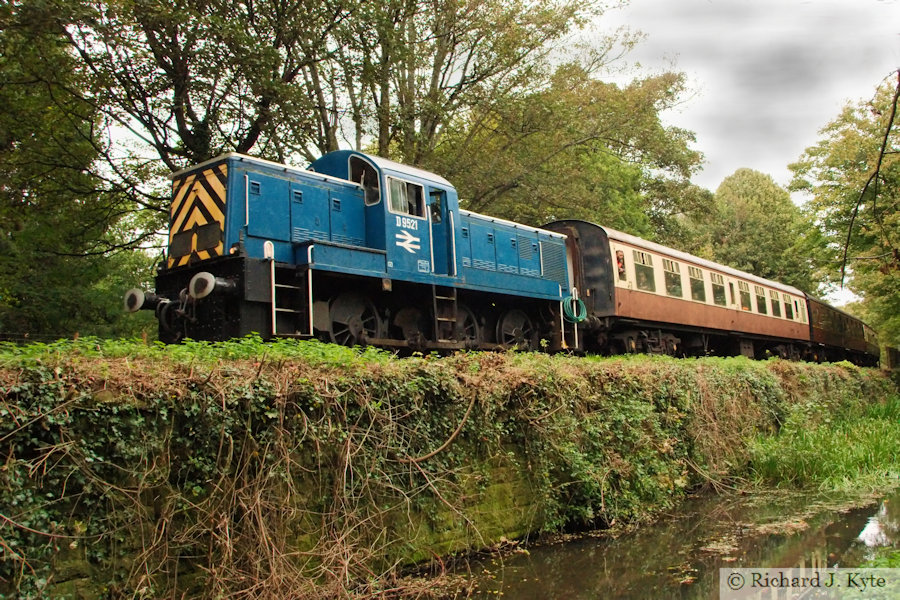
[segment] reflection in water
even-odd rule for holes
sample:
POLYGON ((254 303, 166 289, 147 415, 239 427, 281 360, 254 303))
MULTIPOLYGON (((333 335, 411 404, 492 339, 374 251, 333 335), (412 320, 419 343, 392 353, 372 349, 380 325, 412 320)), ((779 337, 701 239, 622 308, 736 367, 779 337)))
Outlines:
POLYGON ((891 546, 896 545, 900 534, 900 499, 896 497, 893 503, 886 499, 880 504, 877 513, 869 518, 868 522, 859 535, 857 539, 870 548, 891 546))
POLYGON ((588 537, 563 544, 531 548, 527 555, 515 555, 473 568, 474 573, 484 569, 487 573, 479 583, 480 597, 502 597, 520 600, 622 598, 669 598, 700 599, 718 597, 718 567, 853 567, 872 557, 874 546, 900 546, 900 492, 871 507, 837 511, 821 501, 784 494, 743 497, 717 497, 688 500, 678 511, 655 524, 615 539, 588 537), (787 518, 801 513, 804 517, 787 518))

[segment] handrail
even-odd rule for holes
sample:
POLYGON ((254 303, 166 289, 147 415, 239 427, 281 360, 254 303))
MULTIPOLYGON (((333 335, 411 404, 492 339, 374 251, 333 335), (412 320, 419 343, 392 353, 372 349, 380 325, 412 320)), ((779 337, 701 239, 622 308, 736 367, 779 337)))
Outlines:
POLYGON ((313 298, 313 286, 312 277, 313 279, 312 259, 314 244, 310 244, 307 251, 307 268, 308 290, 308 304, 309 326, 309 335, 312 337, 314 333, 313 298))
POLYGON ((448 210, 448 214, 450 218, 450 225, 449 230, 451 239, 452 259, 452 276, 457 276, 457 258, 456 254, 455 233, 455 226, 453 214, 453 210, 448 210))
POLYGON ((272 337, 277 336, 277 323, 275 273, 275 266, 274 243, 268 240, 264 244, 264 258, 270 261, 270 288, 271 310, 272 333, 272 337))
POLYGON ((435 273, 434 258, 434 245, 433 241, 434 235, 433 224, 433 220, 431 216, 430 210, 426 206, 426 217, 428 221, 429 225, 429 242, 431 273, 435 273))
POLYGON ((249 227, 249 174, 245 173, 244 175, 245 191, 245 227, 249 227))

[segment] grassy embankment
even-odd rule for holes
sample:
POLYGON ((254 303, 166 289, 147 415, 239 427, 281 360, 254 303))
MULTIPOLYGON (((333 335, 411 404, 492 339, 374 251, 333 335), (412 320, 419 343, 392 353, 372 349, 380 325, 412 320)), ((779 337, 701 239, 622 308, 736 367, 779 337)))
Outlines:
POLYGON ((894 481, 900 486, 897 476, 900 469, 900 395, 894 394, 863 407, 850 403, 823 408, 814 402, 802 403, 793 407, 777 435, 758 436, 749 447, 749 472, 755 483, 763 485, 806 487, 831 490, 877 489, 887 481, 894 481))
POLYGON ((524 354, 464 354, 399 360, 384 352, 351 350, 318 343, 261 344, 255 340, 163 348, 134 342, 81 341, 0 349, 0 592, 22 596, 118 597, 231 596, 286 598, 402 596, 396 576, 398 566, 527 534, 639 521, 675 503, 687 491, 705 485, 789 485, 885 487, 897 482, 900 451, 900 404, 895 387, 881 374, 847 365, 822 366, 737 359, 669 360, 643 357, 600 359, 524 354))

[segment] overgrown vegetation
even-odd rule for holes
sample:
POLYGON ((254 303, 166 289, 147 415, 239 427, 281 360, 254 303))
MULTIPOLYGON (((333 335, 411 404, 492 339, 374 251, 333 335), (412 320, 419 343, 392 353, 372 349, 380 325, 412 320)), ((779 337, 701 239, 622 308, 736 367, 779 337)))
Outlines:
POLYGON ((759 436, 750 448, 752 476, 763 484, 781 486, 811 486, 826 489, 856 488, 867 485, 876 487, 889 478, 900 484, 900 396, 894 396, 868 406, 855 406, 851 403, 830 407, 823 413, 820 405, 809 403, 794 406, 778 436, 759 436))
POLYGON ((20 597, 167 597, 171 596, 272 598, 401 597, 410 590, 396 578, 401 565, 532 533, 640 520, 675 502, 685 491, 703 485, 728 485, 744 472, 757 436, 833 418, 892 418, 898 402, 880 404, 892 387, 878 372, 851 367, 713 359, 685 361, 647 358, 588 359, 546 355, 479 353, 397 359, 383 351, 350 349, 319 343, 260 343, 257 339, 175 346, 83 339, 71 342, 0 349, 0 594, 13 591, 20 597))

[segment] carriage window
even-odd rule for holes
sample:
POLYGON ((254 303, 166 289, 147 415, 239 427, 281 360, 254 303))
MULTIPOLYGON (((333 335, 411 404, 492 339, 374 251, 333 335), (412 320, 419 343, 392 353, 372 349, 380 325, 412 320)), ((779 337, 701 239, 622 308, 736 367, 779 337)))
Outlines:
POLYGON ((390 208, 392 212, 407 214, 418 217, 424 217, 423 187, 419 185, 391 178, 389 178, 390 200, 390 208))
POLYGON ((616 255, 617 267, 619 280, 626 281, 626 270, 624 254, 623 250, 617 250, 616 255))
POLYGON ((806 315, 807 311, 805 303, 801 300, 800 303, 800 307, 799 314, 803 323, 807 323, 807 317, 806 315))
POLYGON ((381 200, 380 183, 377 171, 372 165, 365 160, 356 156, 352 156, 349 161, 351 181, 358 183, 363 186, 365 195, 365 205, 370 206, 378 204, 381 200))
POLYGON ((777 317, 781 317, 781 313, 778 292, 770 291, 770 303, 772 311, 773 316, 777 317))
POLYGON ((756 297, 757 307, 757 311, 761 314, 766 315, 767 313, 766 299, 765 290, 760 286, 754 286, 754 289, 756 297))
POLYGON ((740 292, 741 309, 745 311, 752 311, 751 298, 749 289, 749 285, 745 282, 739 281, 738 284, 740 292))
POLYGON ((727 304, 723 275, 716 273, 711 273, 710 275, 712 283, 713 297, 715 305, 726 306, 727 304))
POLYGON ((701 269, 694 267, 688 266, 691 291, 691 296, 694 301, 706 302, 705 286, 703 279, 703 273, 701 269))
POLYGON ((783 294, 784 307, 785 311, 785 318, 792 320, 794 319, 793 310, 791 304, 791 299, 787 294, 783 294))
POLYGON ((667 259, 663 259, 666 290, 667 295, 675 297, 683 297, 682 282, 680 272, 680 267, 679 263, 667 259))
POLYGON ((635 269, 638 289, 652 292, 656 291, 655 285, 654 272, 652 264, 652 256, 647 253, 634 250, 635 269))

